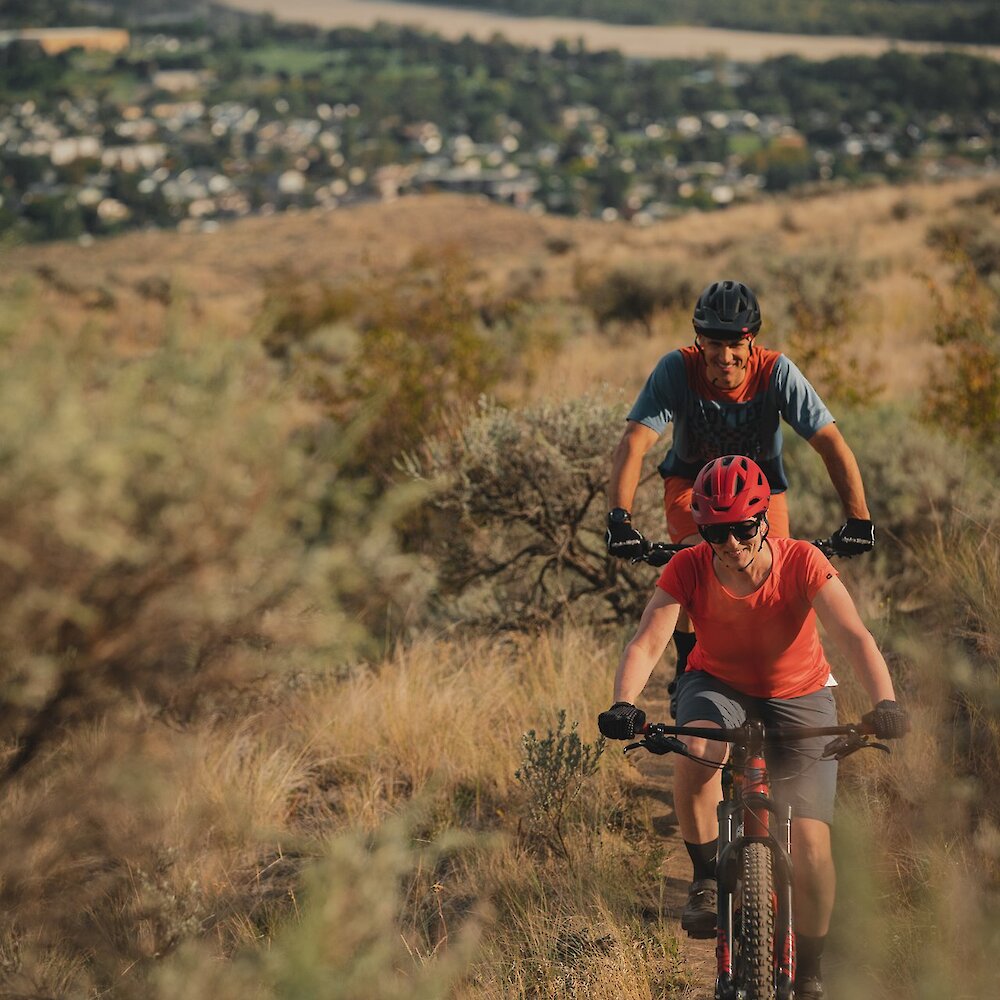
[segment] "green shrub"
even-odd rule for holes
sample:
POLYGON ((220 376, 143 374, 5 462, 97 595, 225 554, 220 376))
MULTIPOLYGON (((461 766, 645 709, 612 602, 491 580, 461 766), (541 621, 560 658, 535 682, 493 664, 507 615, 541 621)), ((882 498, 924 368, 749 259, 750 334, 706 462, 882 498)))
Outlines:
POLYGON ((575 274, 575 282, 581 303, 589 309, 600 326, 604 328, 613 323, 642 326, 649 336, 652 332, 652 320, 657 311, 674 308, 690 309, 700 289, 692 277, 675 263, 635 260, 614 265, 606 270, 578 267, 575 274))
POLYGON ((440 927, 436 952, 426 951, 420 932, 407 918, 407 894, 445 859, 467 852, 471 845, 455 836, 428 846, 414 842, 411 817, 388 822, 373 838, 352 830, 332 836, 323 857, 307 869, 303 883, 296 887, 293 908, 266 948, 247 948, 222 964, 206 945, 191 944, 153 970, 151 980, 132 990, 134 996, 212 998, 219 1000, 301 1000, 366 1000, 373 997, 405 1000, 446 1000, 468 973, 485 919, 484 909, 472 901, 462 913, 452 914, 450 926, 440 927))
POLYGON ((533 729, 522 737, 523 761, 515 775, 525 792, 529 826, 534 834, 560 853, 570 864, 572 860, 565 836, 565 826, 572 804, 582 793, 585 781, 595 773, 606 744, 602 736, 593 745, 583 743, 576 731, 578 723, 574 721, 567 731, 566 726, 566 712, 563 708, 558 714, 557 728, 541 740, 533 729))
POLYGON ((180 709, 209 677, 226 674, 280 636, 336 656, 353 654, 366 636, 358 617, 385 580, 396 580, 405 565, 393 558, 385 521, 393 512, 389 504, 370 512, 365 487, 338 479, 338 467, 351 458, 343 442, 322 441, 317 415, 302 408, 251 345, 217 341, 191 348, 170 342, 141 359, 122 362, 106 356, 92 344, 55 342, 46 335, 34 342, 6 342, 0 387, 6 433, 0 447, 0 550, 3 560, 0 588, 6 610, 0 628, 2 734, 20 748, 6 768, 13 771, 32 755, 45 731, 57 731, 72 718, 91 717, 105 697, 127 692, 180 709), (376 531, 360 546, 347 526, 362 513, 376 531), (334 525, 322 544, 314 544, 323 522, 334 525))
POLYGON ((980 211, 974 211, 929 227, 927 232, 926 241, 928 245, 939 250, 944 258, 956 263, 959 279, 963 273, 969 267, 982 279, 1000 273, 1000 232, 994 220, 980 211))
MULTIPOLYGON (((584 623, 634 621, 649 597, 657 573, 647 565, 634 566, 607 558, 604 542, 607 480, 611 453, 621 433, 624 410, 588 398, 555 405, 542 405, 515 412, 487 402, 458 429, 431 442, 406 466, 412 475, 434 480, 438 486, 427 504, 419 532, 424 552, 436 560, 442 587, 437 609, 444 619, 511 629, 530 628, 562 618, 584 623)), ((637 509, 659 511, 659 476, 652 470, 638 501, 637 509)))
POLYGON ((902 222, 912 218, 921 214, 923 210, 921 203, 917 199, 907 196, 903 196, 893 203, 890 209, 889 215, 892 220, 898 222, 902 222))
POLYGON ((388 482, 394 458, 428 436, 438 433, 453 410, 467 405, 505 378, 529 378, 532 365, 541 361, 559 342, 550 329, 536 337, 522 314, 530 304, 515 291, 479 302, 468 292, 472 278, 468 261, 454 250, 433 257, 429 252, 418 253, 399 271, 366 277, 348 288, 309 283, 285 274, 275 277, 262 321, 264 346, 271 356, 282 361, 301 394, 318 402, 337 423, 358 426, 357 467, 388 482))
POLYGON ((960 206, 970 205, 976 207, 983 207, 995 214, 1000 214, 1000 184, 992 184, 984 187, 971 197, 959 199, 956 204, 960 206))
POLYGON ((267 674, 332 671, 379 651, 396 594, 415 601, 421 594, 414 561, 398 552, 393 524, 406 501, 404 489, 377 499, 363 481, 344 477, 352 441, 296 396, 255 344, 207 338, 168 340, 137 359, 116 358, 103 342, 75 341, 52 332, 19 335, 8 328, 0 341, 0 412, 6 429, 0 447, 0 592, 6 609, 0 624, 0 806, 8 849, 0 862, 0 901, 19 949, 20 992, 48 992, 53 954, 74 956, 73 990, 106 988, 129 966, 173 949, 206 915, 199 890, 188 893, 182 906, 167 895, 159 837, 163 823, 160 730, 244 712, 267 674))

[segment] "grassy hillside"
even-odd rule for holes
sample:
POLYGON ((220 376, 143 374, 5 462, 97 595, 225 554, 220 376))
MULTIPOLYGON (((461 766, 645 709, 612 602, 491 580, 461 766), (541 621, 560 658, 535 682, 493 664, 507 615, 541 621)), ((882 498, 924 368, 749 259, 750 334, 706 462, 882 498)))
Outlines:
MULTIPOLYGON (((838 995, 892 998, 994 996, 1000 903, 997 680, 1000 507, 996 498, 1000 204, 995 187, 969 183, 768 204, 641 229, 529 216, 474 201, 434 197, 323 215, 248 221, 207 236, 133 235, 95 244, 6 249, 0 280, 0 404, 5 430, 0 452, 0 812, 6 837, 0 860, 0 991, 11 997, 417 998, 709 997, 710 957, 677 938, 686 867, 663 771, 597 742, 595 714, 607 705, 615 662, 654 576, 607 563, 602 553, 603 481, 624 410, 656 357, 687 338, 692 291, 719 274, 741 274, 761 292, 765 342, 788 348, 829 396, 861 463, 880 536, 876 554, 841 567, 915 717, 915 729, 889 761, 853 758, 844 766, 837 846, 841 884, 828 967, 838 995)), ((806 538, 828 533, 840 517, 815 454, 790 441, 794 529, 806 538)), ((843 664, 835 663, 845 718, 866 708, 843 664)), ((657 533, 656 481, 646 482, 637 515, 657 533)), ((650 712, 664 712, 662 679, 650 692, 650 712)))
MULTIPOLYGON (((276 291, 349 285, 396 272, 420 252, 436 259, 450 253, 469 264, 468 288, 475 305, 497 311, 505 301, 538 306, 530 328, 574 335, 574 349, 563 354, 558 369, 541 365, 530 392, 535 396, 578 395, 602 383, 631 392, 661 353, 689 339, 689 294, 676 304, 652 305, 647 337, 615 337, 616 320, 609 318, 602 333, 595 318, 603 278, 619 270, 664 287, 702 286, 735 254, 734 267, 752 269, 764 296, 768 283, 761 264, 806 256, 850 257, 864 265, 866 298, 851 318, 852 349, 879 369, 878 352, 906 344, 906 364, 894 364, 884 392, 892 398, 906 398, 920 382, 933 348, 934 317, 928 278, 942 282, 950 271, 923 238, 929 224, 983 187, 979 180, 933 186, 878 187, 831 197, 774 200, 721 213, 691 214, 646 228, 525 214, 473 199, 439 195, 337 211, 240 221, 209 235, 134 233, 81 248, 68 244, 19 247, 6 253, 0 286, 8 295, 26 285, 33 289, 34 303, 18 322, 56 326, 68 337, 84 327, 97 330, 127 350, 156 342, 170 324, 236 337, 255 327, 276 291), (609 335, 616 341, 614 367, 608 367, 605 350, 609 335)), ((782 347, 789 323, 765 304, 764 339, 782 347)), ((517 383, 510 391, 522 395, 527 387, 517 383)))

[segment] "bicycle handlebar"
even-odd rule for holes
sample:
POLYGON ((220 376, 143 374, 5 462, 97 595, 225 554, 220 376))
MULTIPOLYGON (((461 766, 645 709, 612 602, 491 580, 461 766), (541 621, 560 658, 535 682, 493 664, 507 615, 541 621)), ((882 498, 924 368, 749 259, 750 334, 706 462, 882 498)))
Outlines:
MULTIPOLYGON (((644 562, 655 567, 661 567, 667 564, 673 556, 682 550, 693 547, 691 544, 679 543, 654 542, 643 538, 643 550, 641 555, 632 559, 633 563, 644 562)), ((817 547, 827 557, 851 558, 858 553, 849 553, 839 550, 832 538, 813 539, 811 543, 817 547)))
MULTIPOLYGON (((819 727, 779 726, 765 728, 764 733, 764 742, 829 736, 875 735, 874 725, 863 722, 843 725, 819 727)), ((747 737, 749 724, 736 728, 721 729, 670 725, 659 723, 645 723, 640 732, 644 736, 672 735, 706 739, 730 743, 737 742, 747 737)))
POLYGON ((643 538, 643 550, 641 555, 633 559, 632 563, 645 562, 656 567, 664 566, 675 554, 684 549, 694 547, 688 544, 678 543, 652 542, 643 538))
POLYGON ((677 737, 686 736, 760 748, 787 740, 798 740, 816 737, 834 737, 824 748, 821 758, 833 758, 840 760, 859 750, 875 749, 890 753, 889 747, 882 743, 869 741, 868 737, 876 735, 874 725, 865 722, 823 727, 778 726, 766 728, 759 722, 748 722, 738 728, 716 729, 648 723, 636 735, 641 736, 641 741, 625 746, 625 753, 638 748, 643 748, 660 755, 674 751, 702 763, 702 758, 693 756, 677 737))

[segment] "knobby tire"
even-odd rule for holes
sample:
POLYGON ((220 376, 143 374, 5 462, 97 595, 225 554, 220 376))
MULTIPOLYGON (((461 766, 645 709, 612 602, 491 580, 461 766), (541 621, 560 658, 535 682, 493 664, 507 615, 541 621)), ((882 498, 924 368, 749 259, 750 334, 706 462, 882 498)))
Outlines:
POLYGON ((775 917, 772 855, 766 844, 753 842, 745 845, 742 858, 741 913, 741 929, 736 972, 737 986, 748 1000, 775 1000, 774 966, 775 917))

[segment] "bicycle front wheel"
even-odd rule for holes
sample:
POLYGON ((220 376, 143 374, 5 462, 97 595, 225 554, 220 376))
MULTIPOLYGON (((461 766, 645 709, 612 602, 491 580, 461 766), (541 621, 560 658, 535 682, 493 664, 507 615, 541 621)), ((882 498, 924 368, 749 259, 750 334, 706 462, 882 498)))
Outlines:
POLYGON ((747 1000, 771 1000, 775 997, 774 964, 775 917, 775 899, 771 851, 765 843, 752 842, 744 846, 741 868, 741 894, 739 944, 736 967, 736 984, 747 1000))

